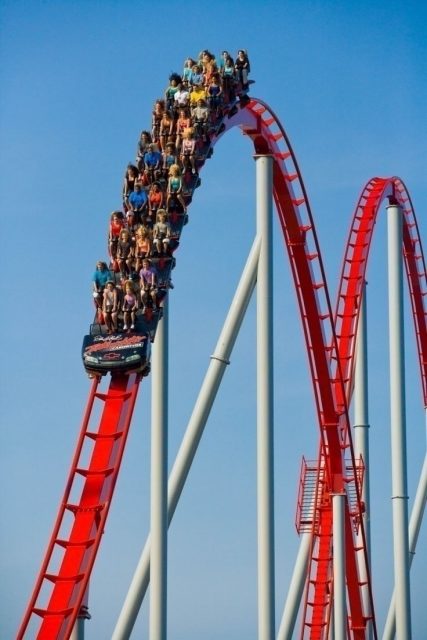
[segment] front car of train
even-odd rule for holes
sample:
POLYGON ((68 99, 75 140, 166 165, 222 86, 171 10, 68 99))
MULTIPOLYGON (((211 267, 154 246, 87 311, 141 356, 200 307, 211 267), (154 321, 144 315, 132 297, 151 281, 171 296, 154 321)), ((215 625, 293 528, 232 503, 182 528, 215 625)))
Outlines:
POLYGON ((150 339, 148 334, 134 333, 131 335, 121 333, 109 335, 86 335, 83 342, 82 353, 83 362, 86 370, 91 374, 98 375, 103 375, 109 372, 121 371, 125 370, 128 372, 139 372, 143 375, 148 375, 150 367, 150 339))

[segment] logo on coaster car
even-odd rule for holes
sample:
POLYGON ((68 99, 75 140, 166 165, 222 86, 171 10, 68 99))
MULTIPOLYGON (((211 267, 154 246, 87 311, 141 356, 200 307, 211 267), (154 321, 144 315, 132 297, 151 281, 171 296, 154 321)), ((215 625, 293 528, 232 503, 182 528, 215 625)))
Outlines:
POLYGON ((120 353, 116 352, 108 352, 102 356, 102 360, 112 361, 113 360, 119 360, 122 358, 121 357, 120 353))
POLYGON ((96 351, 100 351, 110 349, 121 349, 129 347, 138 347, 142 346, 141 342, 143 342, 147 337, 139 335, 125 337, 122 335, 114 336, 112 340, 107 341, 104 337, 100 336, 96 336, 96 343, 90 345, 85 349, 85 353, 92 353, 96 351))

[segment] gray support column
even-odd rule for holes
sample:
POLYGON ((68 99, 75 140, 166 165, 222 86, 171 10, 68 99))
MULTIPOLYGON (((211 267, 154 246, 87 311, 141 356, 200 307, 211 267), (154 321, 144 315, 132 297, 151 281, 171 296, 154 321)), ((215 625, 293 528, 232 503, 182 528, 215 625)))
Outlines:
MULTIPOLYGON (((365 512, 363 518, 369 567, 371 567, 370 507, 370 476, 369 453, 369 422, 368 399, 368 368, 367 345, 367 290, 365 281, 363 286, 357 335, 354 383, 354 415, 355 453, 357 462, 361 455, 365 466, 364 479, 361 498, 365 506, 365 512)), ((367 574, 363 554, 358 554, 358 569, 361 583, 367 583, 367 574)), ((369 591, 365 588, 363 592, 363 603, 365 615, 370 612, 369 591)), ((367 622, 367 640, 372 636, 372 624, 367 622)), ((363 543, 362 537, 359 532, 358 541, 360 547, 363 543)))
POLYGON ((73 628, 73 630, 70 636, 70 640, 84 640, 84 619, 77 618, 77 619, 73 628))
POLYGON ((84 640, 85 636, 85 621, 92 619, 88 609, 89 584, 84 595, 83 601, 69 640, 84 640))
POLYGON ((333 615, 334 637, 337 640, 346 640, 346 590, 345 567, 345 526, 344 517, 346 494, 342 493, 332 495, 333 521, 333 565, 334 587, 333 615))
POLYGON ((258 265, 257 290, 257 485, 258 509, 258 640, 273 640, 275 635, 274 524, 274 467, 273 416, 273 334, 272 309, 273 305, 272 286, 272 176, 273 160, 271 156, 256 156, 257 220, 257 232, 261 239, 261 247, 258 265))
POLYGON ((388 259, 390 374, 391 437, 392 475, 393 543, 394 547, 394 577, 396 597, 396 628, 398 640, 411 640, 411 616, 409 570, 408 512, 406 434, 405 387, 404 356, 403 280, 402 233, 402 210, 398 205, 392 204, 387 207, 388 219, 388 259))
POLYGON ((166 297, 163 309, 163 316, 159 323, 154 344, 152 364, 152 407, 151 432, 151 559, 149 636, 150 640, 166 640, 167 634, 167 531, 168 527, 167 516, 167 476, 168 437, 168 297, 166 297))
POLYGON ((356 345, 356 353, 354 397, 354 419, 355 441, 355 454, 358 459, 361 455, 365 466, 365 472, 362 493, 361 497, 365 505, 365 514, 364 519, 367 544, 369 551, 370 545, 370 490, 369 457, 369 421, 368 398, 368 368, 367 345, 367 324, 366 301, 366 283, 364 284, 362 296, 356 345))
MULTIPOLYGON (((260 238, 256 237, 242 275, 207 371, 181 445, 171 472, 168 485, 168 525, 171 522, 199 443, 227 365, 255 286, 258 260, 260 249, 260 238)), ((133 628, 150 580, 150 555, 151 539, 148 537, 140 558, 111 640, 128 640, 133 628)))
MULTIPOLYGON (((414 501, 409 526, 409 563, 411 567, 415 555, 418 538, 425 510, 427 498, 427 455, 424 462, 414 501)), ((396 633, 396 592, 394 591, 392 596, 383 634, 383 640, 393 640, 396 633)))
POLYGON ((304 588, 307 575, 307 565, 309 558, 311 546, 311 533, 307 532, 302 534, 300 545, 286 601, 277 637, 277 640, 292 640, 299 609, 303 596, 304 588))

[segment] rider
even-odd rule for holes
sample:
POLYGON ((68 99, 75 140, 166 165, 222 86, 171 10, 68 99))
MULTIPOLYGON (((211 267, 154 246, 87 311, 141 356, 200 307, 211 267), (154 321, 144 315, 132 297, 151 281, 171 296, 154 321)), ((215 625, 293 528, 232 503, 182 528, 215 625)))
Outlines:
POLYGON ((138 299, 136 294, 134 288, 133 284, 131 280, 126 280, 124 287, 123 305, 122 307, 124 324, 122 329, 127 332, 128 328, 132 331, 135 327, 136 312, 138 308, 138 299))
POLYGON ((106 263, 102 261, 98 261, 96 264, 96 269, 93 275, 93 297, 96 305, 98 309, 102 309, 103 295, 106 284, 108 281, 114 279, 106 263))
POLYGON ((250 71, 250 65, 248 56, 246 50, 239 50, 237 57, 235 61, 235 68, 237 80, 240 84, 242 90, 245 91, 248 89, 249 83, 248 79, 248 75, 250 71))
POLYGON ((204 142, 208 142, 209 114, 209 108, 206 103, 204 99, 200 98, 195 106, 192 107, 191 112, 192 117, 194 125, 195 137, 202 137, 204 142))
POLYGON ((195 148, 194 129, 192 127, 186 128, 183 133, 183 138, 181 146, 181 152, 180 157, 181 163, 184 169, 187 167, 187 163, 189 160, 191 167, 192 173, 195 174, 196 173, 195 152, 195 148))
POLYGON ((103 302, 102 307, 104 318, 107 328, 109 334, 117 332, 118 327, 117 322, 119 295, 114 281, 111 279, 107 281, 104 291, 103 302))
POLYGON ((153 233, 153 243, 156 250, 159 255, 163 253, 168 253, 169 246, 170 242, 171 233, 171 229, 170 225, 167 221, 167 212, 163 209, 159 209, 157 213, 157 221, 154 226, 153 233))
POLYGON ((146 208, 148 198, 146 191, 142 188, 142 184, 140 180, 135 182, 134 191, 130 194, 128 199, 130 210, 134 211, 136 219, 139 221, 141 221, 144 212, 146 208))
POLYGON ((139 273, 141 285, 141 299, 143 306, 142 312, 144 313, 147 305, 148 299, 151 299, 153 307, 156 307, 157 291, 156 283, 157 279, 157 274, 149 259, 145 258, 142 264, 142 268, 139 273))

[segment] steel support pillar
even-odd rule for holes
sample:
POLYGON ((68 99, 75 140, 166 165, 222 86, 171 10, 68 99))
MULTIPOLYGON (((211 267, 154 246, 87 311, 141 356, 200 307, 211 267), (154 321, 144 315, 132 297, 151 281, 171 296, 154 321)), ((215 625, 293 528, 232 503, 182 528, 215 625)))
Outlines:
POLYGON ((149 636, 150 640, 166 640, 167 634, 167 478, 168 436, 168 297, 166 297, 163 309, 163 315, 157 329, 153 352, 152 365, 152 407, 151 430, 151 557, 149 636))
POLYGON ((402 219, 402 210, 397 204, 391 204, 387 207, 388 219, 388 262, 389 308, 390 388, 391 423, 392 489, 394 565, 394 578, 396 597, 396 628, 398 640, 411 640, 411 616, 409 570, 408 509, 407 481, 405 391, 403 293, 402 219))
POLYGON ((89 588, 87 588, 85 596, 75 623, 69 639, 70 640, 84 640, 85 636, 85 621, 92 619, 88 609, 88 594, 89 588))
POLYGON ((257 290, 257 479, 258 533, 258 640, 273 640, 275 636, 274 541, 274 467, 273 415, 273 331, 272 310, 273 306, 272 285, 272 194, 273 182, 272 178, 273 162, 272 156, 261 155, 255 156, 256 172, 257 233, 261 238, 261 247, 258 265, 257 290))
MULTIPOLYGON (((168 487, 168 526, 172 519, 208 418, 233 348, 256 283, 257 267, 261 242, 256 236, 230 308, 207 371, 188 425, 169 478, 168 487)), ((149 535, 144 547, 111 640, 128 640, 136 620, 150 580, 150 558, 151 540, 149 535)))
POLYGON ((311 533, 307 532, 302 534, 300 545, 292 576, 290 585, 277 637, 277 640, 292 640, 299 609, 303 596, 307 573, 307 565, 309 558, 311 546, 311 533))
POLYGON ((365 505, 365 514, 364 518, 367 546, 369 551, 370 545, 370 510, 369 506, 370 500, 369 454, 369 426, 368 393, 368 369, 367 346, 367 325, 366 302, 366 285, 365 283, 362 294, 358 328, 356 346, 356 353, 354 397, 354 419, 355 441, 355 452, 356 458, 362 457, 365 467, 364 481, 361 498, 365 505))
POLYGON ((74 625, 73 630, 70 636, 70 640, 84 640, 84 626, 85 620, 78 617, 74 625))
POLYGON ((334 587, 333 616, 334 636, 335 640, 346 640, 346 590, 345 567, 345 523, 344 518, 346 493, 340 493, 332 495, 333 521, 333 567, 334 587))
MULTIPOLYGON (((427 500, 427 455, 424 462, 414 501, 409 526, 409 566, 411 566, 415 555, 418 538, 422 522, 427 500)), ((394 640, 396 632, 396 592, 394 591, 392 597, 385 625, 383 636, 383 640, 394 640)))
MULTIPOLYGON (((370 516, 370 476, 369 453, 369 426, 368 393, 368 368, 367 345, 367 302, 366 297, 367 291, 365 282, 362 290, 356 346, 355 372, 354 379, 354 414, 355 452, 356 462, 362 457, 365 468, 361 499, 366 507, 363 517, 368 562, 371 569, 370 516)), ((368 578, 363 555, 358 554, 359 561, 358 566, 360 580, 362 584, 367 584, 368 578)), ((370 611, 369 591, 363 589, 363 603, 365 615, 370 611)), ((368 621, 367 626, 367 640, 372 637, 372 626, 368 621)), ((359 532, 359 547, 363 544, 362 537, 359 532)))

